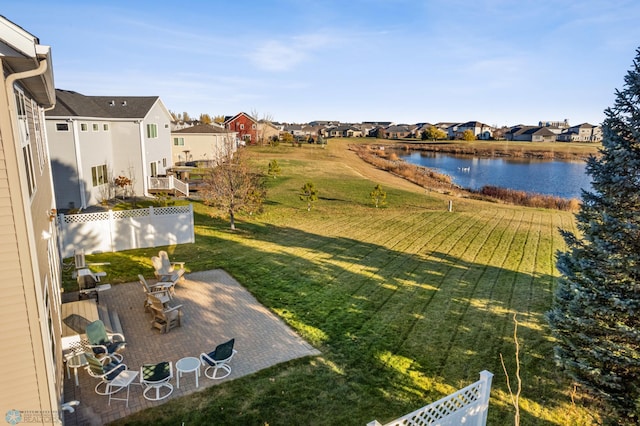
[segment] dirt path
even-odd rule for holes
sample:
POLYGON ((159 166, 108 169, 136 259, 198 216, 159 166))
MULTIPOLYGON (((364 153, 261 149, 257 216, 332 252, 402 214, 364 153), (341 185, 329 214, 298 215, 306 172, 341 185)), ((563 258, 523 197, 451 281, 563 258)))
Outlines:
POLYGON ((330 144, 327 145, 331 155, 358 174, 374 182, 380 182, 387 186, 392 186, 401 189, 418 193, 424 193, 425 189, 422 187, 390 173, 379 169, 366 162, 357 156, 357 154, 349 149, 349 144, 354 142, 343 141, 332 139, 330 144))

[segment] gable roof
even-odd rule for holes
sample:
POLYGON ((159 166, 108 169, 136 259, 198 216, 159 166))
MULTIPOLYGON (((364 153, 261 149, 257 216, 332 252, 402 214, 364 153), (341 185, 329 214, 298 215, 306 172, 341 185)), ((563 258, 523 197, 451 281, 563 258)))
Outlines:
POLYGON ((153 106, 159 100, 158 96, 141 97, 131 96, 86 96, 74 91, 56 89, 56 97, 57 101, 54 109, 46 112, 46 117, 70 117, 68 116, 80 117, 134 119, 141 119, 145 117, 153 106))
POLYGON ((224 133, 226 134, 233 133, 226 129, 208 124, 201 124, 193 126, 184 128, 179 130, 175 130, 170 133, 195 133, 201 134, 224 133))
POLYGON ((257 120, 247 113, 241 112, 232 117, 226 116, 225 115, 225 119, 224 123, 226 124, 229 122, 234 121, 238 118, 243 115, 250 119, 252 121, 256 123, 257 123, 257 120))

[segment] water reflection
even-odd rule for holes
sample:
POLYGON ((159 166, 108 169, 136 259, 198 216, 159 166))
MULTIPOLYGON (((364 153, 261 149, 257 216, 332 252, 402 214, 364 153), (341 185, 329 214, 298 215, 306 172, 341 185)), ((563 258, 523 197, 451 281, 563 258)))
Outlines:
POLYGON ((465 188, 478 189, 486 185, 490 185, 536 193, 553 195, 565 198, 581 198, 581 189, 591 190, 590 177, 586 173, 586 163, 582 161, 567 161, 540 159, 518 158, 484 158, 462 155, 454 155, 426 152, 421 151, 399 156, 405 161, 430 168, 451 176, 455 183, 465 188))

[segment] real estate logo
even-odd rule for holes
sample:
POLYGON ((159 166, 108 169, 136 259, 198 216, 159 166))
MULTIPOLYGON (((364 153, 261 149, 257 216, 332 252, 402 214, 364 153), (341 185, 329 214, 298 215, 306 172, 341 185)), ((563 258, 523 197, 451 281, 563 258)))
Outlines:
POLYGON ((6 422, 12 425, 16 425, 22 421, 22 416, 20 411, 13 409, 15 410, 11 410, 7 411, 5 418, 6 422))

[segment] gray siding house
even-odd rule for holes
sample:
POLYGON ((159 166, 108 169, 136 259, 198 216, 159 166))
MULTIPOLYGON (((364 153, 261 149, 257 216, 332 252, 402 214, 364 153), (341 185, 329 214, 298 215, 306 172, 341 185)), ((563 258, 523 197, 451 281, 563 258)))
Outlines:
POLYGON ((150 177, 165 176, 168 168, 172 167, 171 136, 171 115, 159 97, 109 96, 86 96, 76 92, 56 89, 57 103, 54 109, 46 113, 46 127, 49 138, 56 202, 59 209, 85 208, 113 197, 113 179, 121 175, 131 179, 135 195, 149 195, 150 177))

